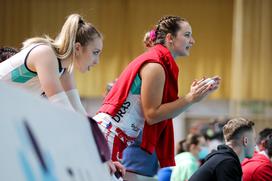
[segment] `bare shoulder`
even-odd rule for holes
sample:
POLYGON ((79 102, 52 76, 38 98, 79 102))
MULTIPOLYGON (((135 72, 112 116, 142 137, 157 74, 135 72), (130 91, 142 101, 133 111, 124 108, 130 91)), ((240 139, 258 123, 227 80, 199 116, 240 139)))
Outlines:
POLYGON ((164 69, 161 64, 157 63, 147 63, 145 64, 144 64, 141 68, 140 72, 141 76, 145 76, 145 75, 149 76, 152 75, 156 76, 161 75, 163 78, 165 74, 164 69))
POLYGON ((42 56, 39 58, 46 57, 55 57, 56 59, 56 55, 53 49, 48 45, 43 44, 41 45, 40 45, 36 47, 31 51, 30 55, 33 56, 42 56))
POLYGON ((27 60, 27 64, 29 68, 35 71, 37 66, 48 66, 57 67, 58 65, 57 61, 57 57, 54 51, 50 46, 43 44, 34 48, 30 53, 27 60))

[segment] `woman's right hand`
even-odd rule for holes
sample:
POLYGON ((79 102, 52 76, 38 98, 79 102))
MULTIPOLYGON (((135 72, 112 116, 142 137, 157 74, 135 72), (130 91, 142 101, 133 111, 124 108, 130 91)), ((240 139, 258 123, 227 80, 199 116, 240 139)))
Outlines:
POLYGON ((217 90, 220 84, 220 82, 221 78, 219 76, 215 76, 210 79, 214 80, 214 83, 210 84, 206 81, 209 80, 204 77, 200 80, 195 80, 192 84, 190 90, 190 92, 186 95, 186 99, 190 101, 188 102, 195 103, 201 101, 202 99, 216 90, 217 90))

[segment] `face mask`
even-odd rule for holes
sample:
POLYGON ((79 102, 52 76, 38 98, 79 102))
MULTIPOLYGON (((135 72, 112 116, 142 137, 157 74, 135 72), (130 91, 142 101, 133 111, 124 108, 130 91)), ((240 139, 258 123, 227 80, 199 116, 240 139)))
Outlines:
POLYGON ((260 150, 258 146, 256 144, 255 146, 255 150, 258 152, 260 152, 260 150))
POLYGON ((198 153, 198 157, 201 161, 202 160, 209 154, 209 150, 208 147, 201 147, 200 152, 198 153))
POLYGON ((244 147, 245 158, 252 158, 254 153, 254 150, 255 146, 252 150, 251 146, 246 146, 248 147, 244 147))

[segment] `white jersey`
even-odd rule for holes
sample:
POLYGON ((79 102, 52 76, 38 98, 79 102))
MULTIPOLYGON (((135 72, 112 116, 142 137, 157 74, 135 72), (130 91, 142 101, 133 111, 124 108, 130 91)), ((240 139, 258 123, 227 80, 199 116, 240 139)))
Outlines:
POLYGON ((141 104, 140 89, 141 91, 141 80, 138 74, 134 80, 128 96, 126 100, 121 108, 114 117, 111 116, 105 113, 100 113, 93 117, 98 123, 100 125, 107 129, 112 129, 110 130, 114 132, 116 130, 111 128, 120 128, 127 136, 136 138, 141 130, 143 129, 144 123, 144 117, 141 104))
MULTIPOLYGON (((31 71, 27 66, 27 64, 26 64, 28 56, 33 49, 38 46, 43 44, 33 44, 23 49, 19 52, 13 56, 6 60, 1 63, 0 64, 0 81, 3 81, 8 83, 8 84, 23 88, 24 89, 35 95, 41 95, 43 92, 42 88, 41 90, 41 85, 36 72, 31 71)), ((60 76, 62 74, 64 69, 61 68, 61 65, 59 61, 60 76)))

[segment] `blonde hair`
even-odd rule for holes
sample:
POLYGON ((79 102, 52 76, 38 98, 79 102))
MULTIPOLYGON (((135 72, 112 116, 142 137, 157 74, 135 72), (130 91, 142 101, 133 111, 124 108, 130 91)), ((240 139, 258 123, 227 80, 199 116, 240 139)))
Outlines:
POLYGON ((70 72, 73 68, 74 54, 75 43, 78 42, 83 46, 86 46, 88 43, 96 38, 102 38, 101 34, 92 24, 85 22, 83 18, 78 14, 73 14, 69 15, 62 28, 60 33, 58 35, 55 40, 51 39, 49 36, 41 37, 36 37, 28 39, 27 40, 23 42, 23 48, 24 48, 33 44, 42 43, 42 44, 46 44, 52 47, 52 48, 55 52, 56 56, 60 59, 64 59, 70 56, 71 55, 73 55, 73 57, 70 67, 69 65, 69 70, 70 72))
POLYGON ((253 130, 254 122, 253 122, 241 117, 237 117, 239 118, 234 118, 230 120, 224 125, 223 130, 224 137, 226 142, 233 140, 235 141, 239 139, 241 135, 241 133, 246 132, 244 131, 249 131, 253 130))

